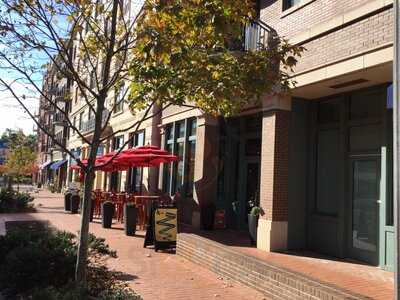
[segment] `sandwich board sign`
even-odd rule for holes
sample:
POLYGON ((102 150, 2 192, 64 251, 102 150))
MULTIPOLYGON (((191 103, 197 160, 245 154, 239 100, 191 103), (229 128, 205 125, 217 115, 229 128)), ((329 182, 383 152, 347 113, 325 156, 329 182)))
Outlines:
POLYGON ((169 207, 162 208, 156 208, 154 215, 154 242, 155 250, 175 248, 176 247, 177 233, 177 208, 169 207))

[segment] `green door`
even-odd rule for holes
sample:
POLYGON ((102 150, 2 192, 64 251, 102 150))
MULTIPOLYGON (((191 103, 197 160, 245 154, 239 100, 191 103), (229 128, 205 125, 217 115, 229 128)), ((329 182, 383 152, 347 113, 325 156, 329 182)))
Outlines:
POLYGON ((349 253, 350 257, 359 260, 378 266, 378 242, 379 206, 380 166, 380 157, 371 156, 362 158, 351 158, 351 164, 350 203, 351 203, 349 228, 349 253))

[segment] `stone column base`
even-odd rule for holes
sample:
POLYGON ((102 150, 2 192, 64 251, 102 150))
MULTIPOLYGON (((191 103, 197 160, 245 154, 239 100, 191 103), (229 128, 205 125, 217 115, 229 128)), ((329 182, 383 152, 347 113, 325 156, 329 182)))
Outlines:
POLYGON ((258 223, 257 238, 257 248, 269 252, 287 250, 288 226, 288 221, 274 221, 263 219, 259 219, 258 223))

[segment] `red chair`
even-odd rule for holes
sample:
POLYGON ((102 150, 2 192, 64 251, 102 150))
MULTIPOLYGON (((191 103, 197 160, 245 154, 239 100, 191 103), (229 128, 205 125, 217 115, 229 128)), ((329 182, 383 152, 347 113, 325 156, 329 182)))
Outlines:
POLYGON ((135 205, 138 210, 138 224, 140 229, 144 230, 145 228, 146 215, 146 211, 145 202, 143 198, 140 198, 134 197, 138 195, 133 195, 134 199, 135 205))
POLYGON ((116 193, 113 198, 113 202, 115 205, 115 216, 118 222, 122 222, 123 220, 123 208, 126 201, 126 194, 124 193, 116 193))
POLYGON ((102 194, 101 190, 94 190, 92 194, 93 200, 93 216, 96 217, 101 217, 101 208, 102 198, 102 194))

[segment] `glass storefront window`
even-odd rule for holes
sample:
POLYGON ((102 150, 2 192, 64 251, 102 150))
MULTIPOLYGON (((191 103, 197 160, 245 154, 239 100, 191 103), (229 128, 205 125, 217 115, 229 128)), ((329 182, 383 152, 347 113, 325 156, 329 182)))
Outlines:
POLYGON ((184 167, 184 143, 177 143, 176 146, 176 150, 175 155, 179 156, 179 161, 176 162, 175 183, 174 184, 173 192, 180 192, 182 191, 184 167))
POLYGON ((380 91, 371 90, 369 91, 363 91, 352 95, 350 101, 350 120, 363 119, 380 118, 382 114, 382 101, 378 101, 382 96, 380 91))
MULTIPOLYGON (((140 167, 133 167, 135 168, 130 168, 128 172, 128 185, 127 189, 131 191, 132 192, 136 192, 141 193, 142 191, 143 169, 140 167)), ((135 147, 143 146, 145 142, 145 131, 143 130, 138 132, 132 133, 130 135, 130 148, 135 147)))
POLYGON ((168 164, 164 164, 162 185, 163 191, 172 194, 179 192, 187 196, 193 196, 194 169, 197 122, 195 118, 190 119, 181 121, 168 125, 165 130, 165 149, 170 152, 173 153, 179 157, 179 161, 168 164))
POLYGON ((188 161, 187 165, 188 165, 187 173, 188 177, 187 182, 187 194, 188 196, 192 196, 193 194, 194 180, 195 157, 196 145, 196 141, 189 141, 188 148, 188 161))
POLYGON ((327 101, 319 103, 318 108, 318 121, 320 124, 333 123, 338 123, 340 120, 340 114, 341 106, 339 101, 337 100, 329 100, 331 101, 327 101))
POLYGON ((189 122, 189 136, 194 136, 196 135, 197 127, 197 120, 195 119, 191 119, 189 122))
MULTIPOLYGON (((171 193, 170 186, 171 181, 172 165, 171 163, 167 163, 169 164, 164 164, 163 175, 163 191, 170 194, 171 193)), ((171 153, 172 153, 172 144, 168 144, 165 146, 165 150, 171 153)))
POLYGON ((177 138, 184 138, 185 136, 185 122, 183 121, 179 121, 181 122, 177 122, 175 126, 176 126, 176 134, 177 138))

